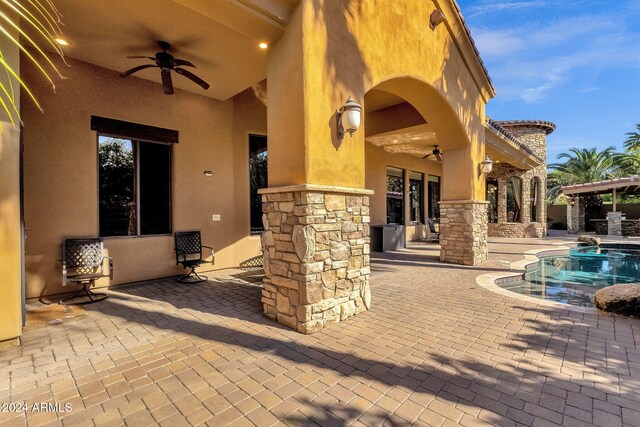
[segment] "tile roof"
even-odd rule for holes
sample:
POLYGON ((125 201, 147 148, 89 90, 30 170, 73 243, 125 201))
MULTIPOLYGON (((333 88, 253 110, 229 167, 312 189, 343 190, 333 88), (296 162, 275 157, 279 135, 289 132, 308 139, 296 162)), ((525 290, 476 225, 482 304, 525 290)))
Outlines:
POLYGON ((496 121, 495 123, 502 127, 507 126, 516 126, 531 127, 538 128, 545 131, 547 135, 551 134, 556 128, 555 124, 551 122, 538 120, 507 120, 505 121, 496 121))

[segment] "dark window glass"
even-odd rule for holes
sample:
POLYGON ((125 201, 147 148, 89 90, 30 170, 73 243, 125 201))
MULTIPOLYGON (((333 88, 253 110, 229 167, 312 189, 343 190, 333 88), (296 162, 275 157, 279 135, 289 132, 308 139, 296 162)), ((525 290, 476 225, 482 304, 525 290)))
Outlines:
POLYGON ((257 135, 250 135, 249 140, 249 165, 250 187, 250 228, 251 234, 258 234, 264 231, 262 220, 262 206, 261 195, 257 194, 259 189, 268 187, 267 139, 268 137, 257 135))
POLYGON ((507 222, 522 222, 522 180, 517 177, 511 177, 507 179, 507 222))
POLYGON ((139 142, 139 169, 140 235, 167 234, 171 233, 171 145, 146 142, 139 142))
POLYGON ((438 176, 434 176, 428 175, 428 218, 434 218, 439 219, 440 217, 439 200, 440 202, 440 179, 438 176))
POLYGON ((491 223, 498 223, 498 180, 487 180, 486 185, 486 201, 489 202, 488 213, 488 221, 491 223))
POLYGON ((99 204, 100 232, 101 236, 124 236, 137 234, 136 181, 135 182, 136 145, 133 141, 100 136, 99 141, 99 204))
POLYGON ((540 186, 539 185, 539 178, 535 177, 530 180, 530 222, 537 222, 537 211, 539 191, 540 186))
POLYGON ((410 221, 417 223, 424 223, 424 174, 412 171, 409 173, 410 209, 410 221))
POLYGON ((387 167, 387 224, 404 224, 404 170, 390 167, 387 167))
POLYGON ((145 142, 103 136, 99 136, 99 199, 100 235, 106 237, 163 234, 171 234, 171 145, 145 142))

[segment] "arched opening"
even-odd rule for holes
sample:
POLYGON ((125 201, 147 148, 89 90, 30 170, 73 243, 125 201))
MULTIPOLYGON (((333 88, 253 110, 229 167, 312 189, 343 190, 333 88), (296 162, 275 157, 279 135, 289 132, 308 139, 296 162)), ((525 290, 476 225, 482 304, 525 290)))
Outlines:
POLYGON ((530 182, 530 222, 539 222, 540 199, 541 201, 540 188, 541 190, 540 180, 538 177, 533 177, 530 182))
POLYGON ((522 180, 518 177, 511 176, 507 180, 507 199, 506 203, 507 211, 507 222, 522 222, 522 180))

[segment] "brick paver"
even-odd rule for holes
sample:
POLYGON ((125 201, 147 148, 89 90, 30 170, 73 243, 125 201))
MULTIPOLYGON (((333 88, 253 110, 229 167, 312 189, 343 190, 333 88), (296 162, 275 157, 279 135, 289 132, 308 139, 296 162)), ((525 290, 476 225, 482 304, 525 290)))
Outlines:
POLYGON ((0 426, 39 425, 211 425, 408 425, 562 425, 640 426, 640 320, 578 312, 533 303, 487 291, 474 283, 479 274, 504 268, 504 261, 518 260, 522 251, 549 243, 541 240, 492 240, 490 260, 474 268, 438 263, 436 245, 418 244, 397 254, 372 254, 372 310, 319 333, 307 337, 273 323, 261 316, 260 287, 226 270, 205 284, 182 285, 169 280, 117 288, 106 301, 87 307, 88 315, 61 324, 27 331, 21 348, 0 350, 0 403, 14 402, 71 404, 73 411, 0 413, 0 426))

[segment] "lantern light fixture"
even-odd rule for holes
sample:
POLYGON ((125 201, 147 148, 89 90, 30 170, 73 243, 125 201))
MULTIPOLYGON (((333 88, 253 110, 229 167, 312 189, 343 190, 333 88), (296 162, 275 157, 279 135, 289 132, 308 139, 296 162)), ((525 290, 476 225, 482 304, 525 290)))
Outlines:
POLYGON ((345 134, 347 133, 351 136, 359 129, 361 122, 362 106, 355 101, 350 95, 347 100, 336 113, 337 125, 337 136, 339 140, 343 139, 345 134))
POLYGON ((488 174, 492 171, 493 165, 494 162, 487 156, 485 156, 485 159, 481 162, 479 166, 480 174, 488 174))

